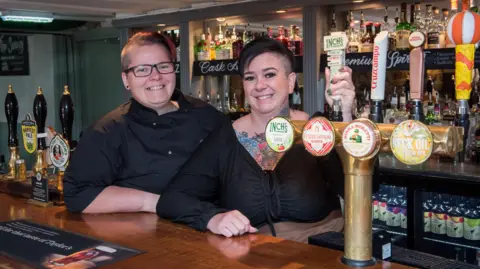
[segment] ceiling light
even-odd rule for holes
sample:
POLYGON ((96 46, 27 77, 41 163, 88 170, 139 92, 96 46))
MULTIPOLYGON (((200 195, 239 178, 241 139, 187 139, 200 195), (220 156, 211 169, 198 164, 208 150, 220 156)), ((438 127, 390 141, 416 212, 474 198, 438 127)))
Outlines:
POLYGON ((220 17, 216 19, 217 21, 221 22, 225 21, 225 18, 221 17, 220 17))
POLYGON ((162 27, 166 26, 166 24, 157 24, 157 26, 162 27))
POLYGON ((4 21, 24 22, 43 23, 51 23, 53 20, 53 18, 44 17, 28 16, 7 15, 6 15, 0 17, 4 21))
POLYGON ((354 0, 353 3, 360 3, 364 2, 364 0, 354 0))
POLYGON ((277 10, 276 13, 286 13, 286 10, 277 10))

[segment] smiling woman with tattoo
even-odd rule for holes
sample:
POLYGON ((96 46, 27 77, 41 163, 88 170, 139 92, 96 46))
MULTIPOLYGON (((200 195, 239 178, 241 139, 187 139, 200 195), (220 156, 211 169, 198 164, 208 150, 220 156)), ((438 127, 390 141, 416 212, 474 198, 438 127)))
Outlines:
MULTIPOLYGON (((248 44, 241 52, 239 63, 239 70, 243 80, 243 87, 251 109, 251 113, 235 121, 232 128, 227 126, 202 143, 199 149, 167 188, 157 206, 157 211, 161 217, 185 224, 202 231, 206 230, 229 237, 246 233, 259 232, 306 243, 308 236, 329 231, 342 231, 343 223, 338 196, 343 196, 343 173, 341 163, 335 151, 325 157, 315 157, 309 154, 302 145, 295 145, 285 154, 273 152, 267 145, 264 132, 268 121, 275 116, 283 116, 295 120, 308 120, 309 116, 305 112, 289 109, 288 97, 293 91, 297 74, 293 72, 294 59, 292 53, 277 41, 268 39, 257 39, 248 44)), ((342 72, 335 76, 331 87, 333 94, 341 96, 343 106, 348 112, 353 102, 354 90, 350 69, 346 68, 342 72)), ((327 95, 327 101, 331 104, 331 98, 327 95)), ((345 120, 352 120, 345 115, 345 120)))

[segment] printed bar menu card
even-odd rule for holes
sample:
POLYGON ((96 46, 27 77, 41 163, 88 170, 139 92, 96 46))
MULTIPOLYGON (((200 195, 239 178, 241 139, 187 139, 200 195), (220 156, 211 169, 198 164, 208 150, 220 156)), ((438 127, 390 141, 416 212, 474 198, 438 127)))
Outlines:
POLYGON ((95 268, 112 263, 144 253, 143 251, 127 248, 70 232, 24 220, 12 220, 14 221, 0 222, 0 254, 12 259, 37 268, 95 268))

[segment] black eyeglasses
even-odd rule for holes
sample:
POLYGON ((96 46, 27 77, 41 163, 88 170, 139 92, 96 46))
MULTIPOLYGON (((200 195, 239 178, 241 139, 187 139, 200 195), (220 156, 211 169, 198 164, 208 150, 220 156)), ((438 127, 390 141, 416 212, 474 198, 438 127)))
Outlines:
POLYGON ((152 65, 147 64, 131 67, 123 71, 126 73, 133 71, 134 76, 139 77, 145 77, 149 76, 152 73, 154 66, 160 74, 169 74, 174 72, 175 71, 174 64, 173 62, 163 62, 152 65))

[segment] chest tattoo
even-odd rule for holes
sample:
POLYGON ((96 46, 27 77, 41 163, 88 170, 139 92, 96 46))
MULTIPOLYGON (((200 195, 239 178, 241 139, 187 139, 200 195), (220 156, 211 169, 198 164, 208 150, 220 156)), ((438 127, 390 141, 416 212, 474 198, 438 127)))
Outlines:
POLYGON ((284 153, 278 153, 270 149, 267 144, 265 137, 265 133, 260 133, 253 136, 249 137, 247 132, 236 132, 237 138, 239 141, 255 160, 260 167, 264 170, 273 170, 280 159, 284 153))

